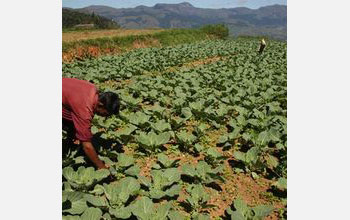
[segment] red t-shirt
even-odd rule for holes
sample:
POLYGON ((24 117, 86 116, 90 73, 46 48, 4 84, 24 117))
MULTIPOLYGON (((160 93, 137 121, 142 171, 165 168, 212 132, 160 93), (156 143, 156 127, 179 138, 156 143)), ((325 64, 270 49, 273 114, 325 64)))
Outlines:
POLYGON ((98 93, 96 88, 93 84, 86 81, 70 78, 62 78, 62 117, 73 122, 76 132, 76 138, 81 141, 91 141, 92 136, 91 129, 91 123, 98 100, 98 93))

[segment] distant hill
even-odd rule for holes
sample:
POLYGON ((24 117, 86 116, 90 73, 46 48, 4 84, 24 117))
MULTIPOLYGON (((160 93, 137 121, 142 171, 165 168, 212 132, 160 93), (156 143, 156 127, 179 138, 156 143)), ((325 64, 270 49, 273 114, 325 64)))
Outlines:
POLYGON ((120 25, 110 19, 104 17, 96 14, 92 12, 92 13, 88 12, 88 13, 79 12, 79 11, 67 8, 63 8, 62 11, 62 28, 75 28, 73 27, 89 28, 93 27, 94 28, 103 29, 118 28, 121 26, 120 25))
POLYGON ((142 28, 192 28, 201 26, 207 24, 212 24, 223 23, 228 26, 232 35, 267 35, 274 38, 286 40, 287 36, 287 6, 281 5, 275 5, 262 7, 258 9, 251 9, 243 7, 224 9, 211 9, 197 8, 186 2, 176 4, 157 4, 152 7, 142 6, 138 6, 134 8, 114 8, 106 6, 95 5, 79 9, 77 11, 88 13, 94 13, 116 21, 124 28, 131 28, 135 29, 142 28))

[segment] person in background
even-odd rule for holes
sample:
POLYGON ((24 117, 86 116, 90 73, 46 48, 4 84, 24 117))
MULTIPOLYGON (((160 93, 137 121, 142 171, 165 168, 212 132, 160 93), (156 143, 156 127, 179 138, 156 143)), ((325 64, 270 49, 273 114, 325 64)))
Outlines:
POLYGON ((91 141, 92 137, 91 128, 91 122, 95 114, 105 117, 115 114, 116 115, 119 113, 120 103, 118 95, 112 92, 107 92, 99 93, 95 85, 87 81, 70 78, 62 78, 62 128, 67 131, 67 135, 74 143, 79 145, 81 144, 86 155, 98 169, 109 168, 99 158, 97 153, 91 141))
POLYGON ((266 46, 266 42, 265 42, 264 38, 263 38, 260 43, 259 54, 261 54, 264 50, 266 46))

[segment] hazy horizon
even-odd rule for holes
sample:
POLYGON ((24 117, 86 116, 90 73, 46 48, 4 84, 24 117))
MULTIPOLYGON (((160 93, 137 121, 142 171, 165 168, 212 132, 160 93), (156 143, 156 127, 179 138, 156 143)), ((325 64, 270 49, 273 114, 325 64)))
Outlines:
POLYGON ((81 8, 86 7, 92 5, 100 5, 107 6, 115 8, 133 8, 142 5, 152 7, 156 4, 160 3, 171 4, 176 4, 184 2, 187 2, 198 8, 210 8, 214 9, 223 8, 248 7, 246 8, 256 9, 265 6, 277 4, 282 5, 287 5, 287 0, 224 0, 220 1, 200 0, 202 1, 194 0, 190 0, 186 1, 182 0, 165 0, 161 1, 151 0, 142 1, 138 0, 131 0, 127 1, 121 0, 62 0, 62 7, 77 8, 81 8))

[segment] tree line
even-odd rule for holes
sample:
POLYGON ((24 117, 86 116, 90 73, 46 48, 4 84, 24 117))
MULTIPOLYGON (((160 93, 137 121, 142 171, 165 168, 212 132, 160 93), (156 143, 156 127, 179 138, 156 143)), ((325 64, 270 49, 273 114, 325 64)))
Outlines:
POLYGON ((77 25, 86 24, 94 24, 94 28, 101 29, 109 29, 120 28, 120 25, 116 22, 104 17, 94 14, 95 13, 89 14, 83 13, 69 9, 62 9, 62 28, 73 28, 77 25))

